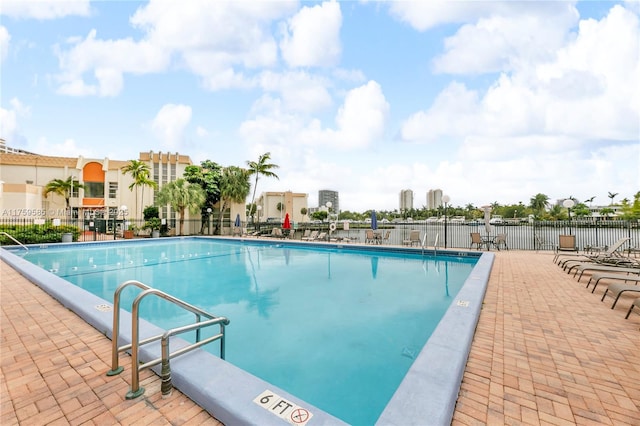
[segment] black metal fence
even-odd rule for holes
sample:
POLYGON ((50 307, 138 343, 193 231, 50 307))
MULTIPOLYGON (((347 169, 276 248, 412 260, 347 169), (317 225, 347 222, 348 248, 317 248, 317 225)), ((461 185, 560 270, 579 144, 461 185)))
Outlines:
MULTIPOLYGON (((411 230, 420 230, 420 241, 429 247, 469 249, 471 242, 471 232, 478 232, 484 236, 494 237, 505 233, 508 248, 518 250, 554 250, 558 244, 560 235, 575 235, 577 248, 581 250, 610 246, 621 238, 630 238, 629 242, 624 245, 623 249, 638 249, 640 245, 640 225, 639 221, 600 220, 586 223, 571 221, 536 221, 528 223, 495 224, 488 229, 483 223, 432 223, 416 222, 394 223, 378 223, 378 230, 384 233, 390 230, 390 237, 384 244, 401 245, 408 241, 411 230)), ((145 221, 119 218, 86 220, 70 218, 66 219, 35 221, 31 219, 0 218, 0 245, 15 245, 15 241, 3 234, 4 231, 22 244, 35 244, 74 241, 103 241, 121 239, 151 237, 152 229, 144 229, 145 221)), ((347 238, 351 241, 365 243, 365 232, 371 225, 364 223, 349 223, 346 227, 341 221, 330 227, 329 222, 319 223, 294 223, 293 239, 300 239, 306 229, 323 231, 335 239, 347 238)), ((213 219, 203 222, 200 218, 185 220, 181 231, 178 219, 164 221, 160 230, 161 236, 187 235, 215 235, 217 224, 213 219)), ((281 224, 263 223, 243 223, 242 228, 249 232, 259 231, 265 236, 281 224)), ((233 235, 231 220, 225 219, 217 235, 233 235)))

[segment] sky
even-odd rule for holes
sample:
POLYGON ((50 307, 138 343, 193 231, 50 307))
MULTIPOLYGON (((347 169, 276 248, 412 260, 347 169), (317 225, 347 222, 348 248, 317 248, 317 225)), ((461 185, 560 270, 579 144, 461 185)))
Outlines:
POLYGON ((454 206, 525 203, 540 192, 552 201, 572 197, 580 201, 595 197, 593 205, 608 205, 614 192, 616 202, 640 192, 640 2, 610 1, 272 1, 93 1, 3 0, 0 6, 0 136, 11 147, 46 155, 129 160, 151 150, 188 155, 195 164, 209 159, 223 166, 242 166, 269 151, 279 179, 261 177, 256 191, 291 191, 309 194, 308 206, 316 206, 319 189, 338 190, 341 211, 398 210, 400 190, 413 189, 415 209, 424 207, 429 189, 442 189, 454 206))

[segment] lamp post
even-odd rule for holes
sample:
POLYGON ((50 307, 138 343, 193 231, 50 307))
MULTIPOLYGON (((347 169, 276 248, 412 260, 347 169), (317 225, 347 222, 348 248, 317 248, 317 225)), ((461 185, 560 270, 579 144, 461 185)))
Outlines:
MULTIPOLYGON (((128 208, 126 205, 122 205, 119 210, 119 211, 122 216, 122 228, 123 236, 124 238, 125 224, 125 218, 128 213, 128 208)), ((114 241, 116 238, 115 225, 114 228, 114 241)))
POLYGON ((331 226, 330 211, 332 206, 332 202, 331 201, 327 201, 325 205, 327 209, 327 218, 329 234, 331 237, 331 226))
POLYGON ((570 199, 565 199, 563 202, 563 206, 568 209, 569 231, 570 236, 571 234, 571 208, 574 207, 575 203, 572 199, 568 198, 570 199))
POLYGON ((444 205, 444 247, 446 250, 447 246, 447 205, 450 201, 450 197, 447 195, 442 196, 442 201, 444 205))
POLYGON ((260 231, 260 216, 262 208, 261 204, 256 206, 257 214, 258 218, 257 231, 260 231))
POLYGON ((76 178, 75 176, 71 175, 70 182, 71 185, 69 197, 69 220, 71 224, 73 217, 72 212, 72 208, 73 188, 73 183, 76 178))
POLYGON ((206 211, 207 211, 208 231, 208 235, 211 235, 211 229, 210 231, 211 223, 211 214, 212 210, 209 206, 206 211))

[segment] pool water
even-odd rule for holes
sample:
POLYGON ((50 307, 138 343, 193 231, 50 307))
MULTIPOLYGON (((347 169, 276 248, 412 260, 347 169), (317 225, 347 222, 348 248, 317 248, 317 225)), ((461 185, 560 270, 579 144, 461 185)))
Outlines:
MULTIPOLYGON (((477 262, 477 258, 444 256, 434 257, 366 250, 314 247, 280 243, 264 244, 203 239, 180 240, 118 244, 91 245, 30 250, 25 259, 109 301, 120 283, 134 278, 216 315, 228 317, 231 322, 227 329, 226 360, 351 424, 373 424, 382 411, 477 262)), ((148 299, 141 304, 141 317, 161 327, 169 328, 192 322, 192 316, 159 299, 148 299)), ((132 288, 123 293, 123 308, 130 310, 131 302, 139 290, 132 288)), ((206 345, 207 350, 217 353, 219 345, 206 345)))

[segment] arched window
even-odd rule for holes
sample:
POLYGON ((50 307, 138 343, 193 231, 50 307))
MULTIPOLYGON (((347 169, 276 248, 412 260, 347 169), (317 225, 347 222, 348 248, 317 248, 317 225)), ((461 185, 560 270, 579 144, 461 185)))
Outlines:
POLYGON ((100 163, 93 162, 85 164, 83 170, 84 198, 97 198, 104 199, 105 187, 104 183, 105 179, 105 174, 100 163))

